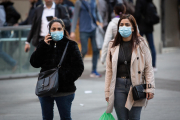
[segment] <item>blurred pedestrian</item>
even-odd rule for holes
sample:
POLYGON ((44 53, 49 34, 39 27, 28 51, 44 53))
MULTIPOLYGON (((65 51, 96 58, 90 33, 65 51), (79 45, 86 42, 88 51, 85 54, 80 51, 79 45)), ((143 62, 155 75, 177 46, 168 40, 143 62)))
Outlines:
POLYGON ((53 19, 61 18, 67 27, 70 26, 69 14, 68 13, 66 9, 61 5, 57 5, 52 1, 54 0, 44 0, 45 2, 45 4, 39 6, 35 11, 35 13, 31 29, 26 42, 25 49, 26 52, 29 51, 30 47, 30 43, 32 38, 32 44, 36 47, 38 45, 39 41, 44 40, 44 38, 48 33, 47 26, 50 20, 51 21, 53 19))
POLYGON ((142 106, 146 106, 146 99, 145 99, 134 101, 132 91, 132 85, 134 86, 139 85, 145 82, 146 84, 147 85, 152 87, 146 87, 145 91, 147 100, 153 99, 154 95, 155 85, 153 68, 152 65, 152 60, 150 51, 145 39, 139 35, 138 34, 137 26, 135 18, 132 15, 128 14, 127 15, 123 15, 119 21, 117 26, 118 28, 116 36, 114 40, 110 41, 106 60, 107 66, 106 66, 105 89, 105 96, 107 103, 108 101, 108 106, 106 111, 107 113, 111 113, 114 106, 118 119, 119 120, 140 120, 140 117, 142 106))
MULTIPOLYGON (((2 0, 2 3, 1 1, 0 5, 3 5, 5 10, 6 16, 6 21, 4 25, 5 26, 12 26, 18 22, 18 21, 21 17, 20 15, 14 7, 13 5, 15 4, 10 0, 2 0)), ((19 45, 19 41, 12 41, 8 44, 11 46, 9 50, 9 53, 11 57, 13 56, 14 52, 18 49, 19 45)), ((4 31, 4 34, 7 35, 3 37, 18 37, 18 31, 4 31)))
MULTIPOLYGON (((12 71, 14 72, 16 70, 17 66, 17 62, 9 55, 3 51, 3 41, 0 40, 0 58, 1 58, 6 62, 12 67, 12 71)), ((6 21, 6 16, 4 8, 4 6, 0 5, 0 16, 1 14, 0 21, 0 27, 4 27, 3 26, 6 21)), ((2 31, 0 31, 0 39, 2 39, 2 31)))
MULTIPOLYGON (((153 30, 153 24, 148 24, 146 21, 148 20, 144 18, 146 17, 144 16, 151 16, 150 13, 149 15, 147 11, 146 13, 147 5, 150 3, 152 3, 152 0, 137 0, 136 2, 135 13, 135 17, 137 21, 137 25, 138 24, 141 36, 145 35, 149 44, 150 50, 151 50, 152 58, 152 64, 155 72, 157 71, 156 64, 156 50, 154 45, 153 30)), ((153 11, 155 10, 150 10, 153 11)))
MULTIPOLYGON (((71 1, 67 0, 55 0, 53 1, 57 4, 60 4, 67 8, 70 18, 71 23, 72 21, 72 19, 74 11, 74 5, 71 1)), ((71 26, 67 27, 66 28, 66 29, 70 35, 70 30, 71 26)))
POLYGON ((115 16, 116 17, 112 19, 110 23, 109 23, 105 34, 103 46, 101 54, 101 63, 104 64, 106 57, 108 49, 109 41, 110 41, 115 38, 117 31, 117 27, 119 19, 123 16, 122 15, 126 13, 126 8, 124 4, 118 3, 120 4, 116 4, 113 11, 114 11, 115 16))
POLYGON ((0 5, 3 5, 5 10, 6 16, 6 22, 7 26, 12 26, 17 23, 21 16, 20 15, 16 10, 13 5, 14 5, 13 1, 12 3, 11 0, 2 0, 2 3, 1 1, 0 5))
POLYGON ((71 108, 72 102, 74 99, 76 87, 74 83, 81 75, 84 69, 84 67, 82 59, 77 43, 74 41, 70 40, 63 21, 59 19, 54 19, 56 20, 52 20, 49 24, 49 32, 50 33, 45 36, 44 40, 40 41, 36 50, 32 55, 30 61, 31 65, 36 68, 42 67, 41 68, 41 72, 49 70, 53 68, 57 67, 62 56, 64 50, 66 46, 67 42, 69 42, 69 44, 62 64, 59 70, 59 88, 56 94, 49 96, 43 97, 39 97, 39 100, 41 104, 42 114, 43 120, 53 120, 53 116, 54 101, 56 101, 56 104, 58 108, 61 120, 72 120, 71 117, 71 108))
POLYGON ((75 37, 75 31, 77 23, 78 17, 79 19, 80 37, 82 50, 81 53, 82 53, 82 57, 84 58, 87 52, 88 44, 88 39, 91 38, 91 42, 93 51, 92 66, 92 71, 90 75, 90 77, 101 77, 101 76, 97 71, 97 66, 99 55, 99 50, 97 47, 95 36, 97 24, 96 25, 96 21, 99 21, 99 23, 102 27, 102 19, 100 15, 98 14, 96 1, 94 0, 77 0, 75 5, 75 9, 72 24, 70 37, 74 39, 75 37))
POLYGON ((115 17, 115 15, 113 11, 115 5, 119 3, 121 3, 122 5, 123 1, 124 0, 98 0, 98 8, 99 12, 102 17, 103 21, 103 28, 105 32, 106 30, 108 25, 111 20, 111 19, 115 17))

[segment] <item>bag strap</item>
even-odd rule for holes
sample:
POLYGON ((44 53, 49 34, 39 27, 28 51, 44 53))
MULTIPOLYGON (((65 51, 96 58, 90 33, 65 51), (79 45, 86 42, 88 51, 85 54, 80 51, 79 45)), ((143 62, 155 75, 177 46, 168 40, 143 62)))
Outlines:
POLYGON ((64 59, 64 57, 66 53, 68 47, 69 41, 67 43, 64 51, 61 59, 60 62, 57 67, 60 68, 62 63, 64 59))
POLYGON ((96 21, 89 9, 87 5, 82 1, 84 0, 80 0, 82 4, 83 4, 86 9, 86 10, 89 14, 94 23, 96 24, 96 21))

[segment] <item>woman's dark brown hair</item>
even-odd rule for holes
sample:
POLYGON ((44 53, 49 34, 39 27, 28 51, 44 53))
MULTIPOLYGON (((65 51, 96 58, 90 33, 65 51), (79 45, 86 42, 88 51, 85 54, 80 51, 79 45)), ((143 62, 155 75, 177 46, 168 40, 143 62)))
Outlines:
POLYGON ((120 19, 124 13, 125 15, 126 11, 126 6, 123 4, 119 3, 115 5, 114 8, 115 14, 116 14, 120 16, 120 19))
POLYGON ((134 29, 134 31, 132 33, 132 41, 131 39, 132 44, 132 48, 136 47, 137 44, 139 44, 138 36, 140 36, 138 31, 137 24, 135 19, 132 15, 128 14, 124 14, 126 15, 123 15, 120 19, 118 23, 117 29, 117 33, 114 40, 112 47, 114 47, 121 43, 122 41, 122 37, 119 32, 119 26, 122 20, 124 19, 128 19, 132 25, 132 26, 134 29))

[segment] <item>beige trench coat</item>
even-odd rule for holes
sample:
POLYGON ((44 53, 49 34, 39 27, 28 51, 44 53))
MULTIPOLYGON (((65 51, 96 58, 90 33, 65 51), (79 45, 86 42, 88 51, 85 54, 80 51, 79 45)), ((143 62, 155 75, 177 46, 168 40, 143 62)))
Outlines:
MULTIPOLYGON (((144 82, 143 75, 145 75, 146 80, 146 84, 151 84, 153 88, 149 88, 144 91, 147 92, 154 93, 155 91, 155 86, 154 73, 152 65, 152 60, 150 51, 147 43, 146 42, 143 37, 139 37, 140 42, 133 51, 132 53, 131 62, 131 69, 130 67, 132 85, 135 86, 136 85, 143 84, 144 82)), ((109 42, 109 46, 106 61, 107 65, 106 66, 105 86, 105 96, 106 98, 109 97, 109 101, 106 112, 110 114, 113 110, 114 102, 114 93, 116 80, 117 66, 119 51, 119 45, 112 48, 113 40, 109 42)), ((132 86, 130 88, 125 106, 129 111, 132 107, 133 106, 145 106, 146 100, 147 99, 144 99, 136 101, 133 100, 132 91, 132 86)))

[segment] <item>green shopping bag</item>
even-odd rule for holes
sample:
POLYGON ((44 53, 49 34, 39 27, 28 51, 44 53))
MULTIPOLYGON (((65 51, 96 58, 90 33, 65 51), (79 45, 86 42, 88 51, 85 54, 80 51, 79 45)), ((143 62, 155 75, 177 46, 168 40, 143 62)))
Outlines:
POLYGON ((104 112, 104 114, 98 119, 101 120, 115 120, 115 119, 111 113, 108 113, 104 112))

